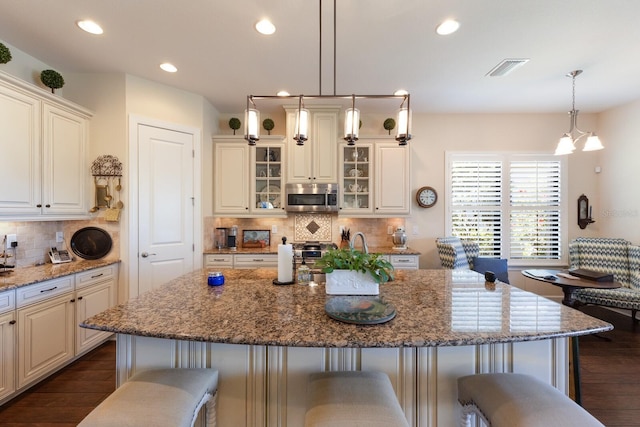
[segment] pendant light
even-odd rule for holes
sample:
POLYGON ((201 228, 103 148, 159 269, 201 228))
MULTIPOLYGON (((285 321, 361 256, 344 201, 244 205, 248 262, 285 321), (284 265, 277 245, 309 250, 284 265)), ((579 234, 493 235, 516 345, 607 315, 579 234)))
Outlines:
POLYGON ((574 70, 567 74, 567 77, 572 77, 572 110, 567 113, 570 115, 570 126, 569 131, 562 136, 559 141, 554 154, 559 155, 571 154, 575 151, 577 142, 586 136, 586 141, 582 151, 591 151, 600 150, 604 148, 598 136, 593 132, 580 130, 577 126, 577 119, 579 111, 575 109, 575 78, 583 72, 582 70, 574 70))
MULTIPOLYGON (((298 108, 296 112, 296 121, 293 138, 297 145, 303 145, 309 136, 309 110, 304 108, 304 99, 351 99, 351 107, 345 111, 344 132, 344 140, 350 145, 354 145, 359 138, 360 118, 360 110, 354 107, 356 98, 374 99, 401 99, 400 109, 397 114, 398 131, 395 138, 401 146, 407 145, 407 143, 412 137, 410 132, 411 124, 410 95, 405 91, 391 95, 337 95, 335 82, 336 70, 336 43, 337 1, 333 0, 334 57, 333 67, 334 75, 334 82, 333 95, 323 95, 321 74, 322 66, 322 13, 319 14, 320 23, 319 50, 319 95, 263 95, 259 96, 251 95, 247 96, 247 109, 245 113, 245 138, 251 146, 259 140, 259 113, 255 105, 254 100, 271 99, 298 98, 298 108)), ((322 0, 319 0, 320 10, 322 9, 322 0)))

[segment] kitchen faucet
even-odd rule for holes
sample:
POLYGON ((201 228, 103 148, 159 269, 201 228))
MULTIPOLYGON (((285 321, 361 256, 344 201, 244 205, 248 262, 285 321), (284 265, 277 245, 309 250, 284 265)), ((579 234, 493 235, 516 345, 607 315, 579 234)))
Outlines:
POLYGON ((362 241, 363 251, 363 252, 368 254, 368 248, 364 234, 361 232, 356 232, 352 238, 349 245, 351 249, 354 249, 355 241, 358 236, 360 236, 362 241))

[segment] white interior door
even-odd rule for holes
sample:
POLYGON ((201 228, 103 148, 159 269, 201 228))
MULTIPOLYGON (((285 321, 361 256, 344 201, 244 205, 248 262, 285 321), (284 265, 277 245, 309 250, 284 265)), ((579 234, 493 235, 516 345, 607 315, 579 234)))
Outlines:
POLYGON ((138 131, 138 291, 142 293, 193 270, 194 266, 194 150, 194 134, 187 132, 139 124, 138 131))

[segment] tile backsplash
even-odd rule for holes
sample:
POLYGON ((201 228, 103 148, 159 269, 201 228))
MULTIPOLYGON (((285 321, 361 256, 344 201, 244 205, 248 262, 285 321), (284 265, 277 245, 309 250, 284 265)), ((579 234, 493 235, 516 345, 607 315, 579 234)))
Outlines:
MULTIPOLYGON (((113 246, 106 259, 119 259, 119 249, 120 227, 118 223, 108 222, 101 218, 85 221, 35 221, 13 222, 0 222, 0 241, 8 234, 16 234, 18 245, 15 250, 9 249, 7 253, 13 257, 7 263, 20 267, 31 266, 49 262, 48 250, 52 247, 71 250, 70 240, 74 233, 81 228, 89 226, 100 227, 109 233, 113 240, 113 246), (56 234, 59 230, 63 232, 64 242, 56 244, 56 234)), ((0 249, 0 254, 4 256, 4 247, 0 249)))
POLYGON ((218 227, 227 227, 238 226, 239 237, 242 235, 242 230, 271 230, 274 225, 278 232, 271 234, 271 246, 274 247, 281 242, 282 237, 286 235, 288 243, 309 240, 329 241, 340 245, 341 236, 340 231, 341 226, 351 231, 351 235, 359 231, 365 234, 369 246, 392 246, 392 236, 387 233, 389 226, 393 231, 398 226, 405 226, 405 218, 342 218, 335 214, 305 214, 290 215, 286 218, 230 218, 204 217, 204 235, 203 244, 205 250, 212 250, 214 246, 214 230, 218 227))

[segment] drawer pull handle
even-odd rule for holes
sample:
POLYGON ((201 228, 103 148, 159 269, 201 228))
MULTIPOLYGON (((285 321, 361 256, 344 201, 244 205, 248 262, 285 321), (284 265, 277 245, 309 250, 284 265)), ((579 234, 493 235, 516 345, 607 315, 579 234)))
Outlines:
POLYGON ((55 286, 49 289, 41 290, 40 289, 40 293, 43 293, 52 291, 58 288, 56 287, 58 286, 55 286))
POLYGON ((407 259, 398 259, 397 262, 411 262, 411 260, 407 259))
POLYGON ((214 258, 213 261, 218 262, 224 262, 227 260, 223 259, 218 259, 214 258))
POLYGON ((104 275, 104 273, 102 273, 92 276, 91 277, 92 279, 100 277, 104 275))
POLYGON ((265 260, 261 259, 253 259, 254 262, 262 262, 265 260))

